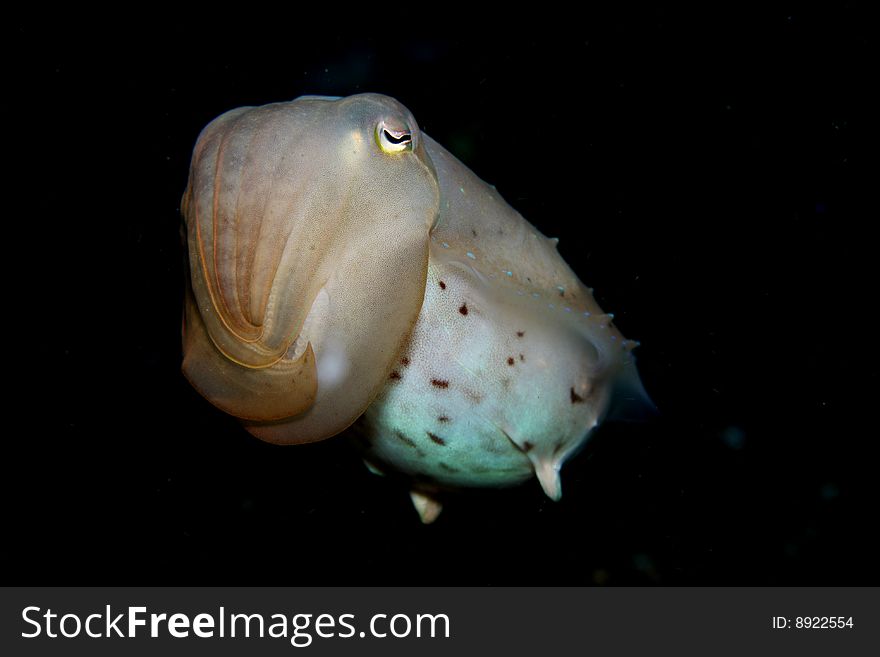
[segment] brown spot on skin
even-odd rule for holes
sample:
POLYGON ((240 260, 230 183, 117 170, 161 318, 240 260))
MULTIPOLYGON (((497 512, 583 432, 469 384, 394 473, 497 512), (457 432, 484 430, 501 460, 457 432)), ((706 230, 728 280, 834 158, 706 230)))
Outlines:
POLYGON ((431 441, 443 447, 447 442, 442 438, 431 432, 426 432, 431 441))
POLYGON ((572 404, 579 403, 584 401, 583 397, 582 397, 575 392, 573 386, 570 389, 570 398, 572 404))
POLYGON ((437 418, 438 421, 442 423, 447 423, 451 420, 448 416, 442 415, 437 418))
POLYGON ((444 290, 446 289, 446 285, 444 281, 440 280, 439 283, 440 288, 444 290))
POLYGON ((509 366, 513 366, 515 362, 513 357, 508 357, 507 359, 507 363, 509 366))
POLYGON ((476 404, 480 404, 483 400, 483 395, 477 391, 466 389, 465 394, 470 400, 476 404))
POLYGON ((554 455, 558 454, 563 450, 565 446, 565 441, 561 441, 555 445, 553 453, 554 455))
POLYGON ((445 389, 449 387, 449 382, 445 380, 436 379, 432 379, 431 384, 435 387, 445 389))
POLYGON ((438 464, 440 467, 448 472, 452 473, 456 473, 460 472, 460 470, 452 466, 451 466, 444 462, 439 462, 438 464))
POLYGON ((402 365, 407 366, 410 364, 410 359, 407 357, 403 357, 400 362, 401 362, 402 365))
POLYGON ((522 451, 526 453, 527 453, 533 449, 534 445, 534 444, 528 441, 524 441, 522 445, 522 451))
POLYGON ((465 315, 465 317, 468 313, 468 308, 466 304, 467 303, 463 303, 459 309, 460 314, 465 315))
POLYGON ((521 338, 524 336, 525 332, 523 331, 517 331, 516 333, 517 337, 521 338))
POLYGON ((395 431, 394 434, 398 439, 406 445, 412 448, 416 448, 417 447, 415 442, 401 432, 399 431, 395 431))
POLYGON ((525 359, 523 354, 521 352, 519 355, 519 360, 522 362, 524 362, 525 359))
POLYGON ((392 370, 392 371, 388 377, 392 380, 397 380, 401 379, 401 375, 396 371, 398 370, 392 370))
POLYGON ((477 237, 477 235, 478 235, 476 230, 472 229, 472 233, 473 237, 477 237))

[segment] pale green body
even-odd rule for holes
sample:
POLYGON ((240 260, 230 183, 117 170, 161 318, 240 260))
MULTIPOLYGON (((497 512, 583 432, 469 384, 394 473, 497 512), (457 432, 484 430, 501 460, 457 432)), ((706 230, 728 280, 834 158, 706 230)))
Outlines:
POLYGON ((550 498, 561 497, 560 468, 603 418, 615 393, 646 401, 630 351, 636 344, 624 339, 556 250, 556 241, 541 234, 461 162, 419 130, 412 113, 393 99, 373 93, 343 99, 314 97, 227 112, 205 127, 194 150, 189 183, 182 203, 187 229, 191 274, 186 306, 183 371, 195 387, 216 406, 241 419, 250 433, 282 445, 324 440, 358 421, 366 443, 366 460, 377 472, 393 470, 413 477, 413 502, 426 523, 441 510, 435 494, 444 487, 505 486, 536 476, 550 498))
POLYGON ((363 423, 369 443, 367 459, 375 469, 392 468, 415 476, 424 492, 436 487, 513 485, 536 475, 548 495, 556 500, 561 494, 559 471, 564 461, 582 445, 607 411, 613 384, 624 383, 641 393, 630 351, 635 344, 624 339, 556 252, 556 240, 547 239, 504 202, 494 189, 481 181, 447 152, 425 136, 446 202, 430 243, 428 277, 423 305, 412 335, 390 375, 386 386, 364 414, 363 423))

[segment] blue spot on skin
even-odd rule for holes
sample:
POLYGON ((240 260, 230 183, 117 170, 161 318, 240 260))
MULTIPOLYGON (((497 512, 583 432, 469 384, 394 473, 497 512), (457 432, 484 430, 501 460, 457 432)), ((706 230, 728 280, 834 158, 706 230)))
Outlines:
POLYGON ((569 307, 566 307, 564 308, 565 312, 570 312, 573 310, 569 307))
POLYGON ((506 271, 504 272, 508 277, 512 277, 512 271, 506 271))
POLYGON ((476 259, 475 255, 471 252, 469 250, 466 254, 469 258, 474 259, 476 259))
POLYGON ((591 313, 587 311, 583 313, 583 316, 588 317, 592 314, 591 313))
POLYGON ((554 304, 550 303, 552 304, 548 304, 549 308, 553 309, 555 308, 554 304))
POLYGON ((565 289, 563 286, 557 286, 557 289, 562 293, 564 293, 565 289))
POLYGON ((533 297, 538 298, 540 297, 540 294, 536 292, 532 293, 532 295, 533 297))
POLYGON ((445 242, 442 242, 443 249, 444 248, 449 248, 449 244, 445 242))

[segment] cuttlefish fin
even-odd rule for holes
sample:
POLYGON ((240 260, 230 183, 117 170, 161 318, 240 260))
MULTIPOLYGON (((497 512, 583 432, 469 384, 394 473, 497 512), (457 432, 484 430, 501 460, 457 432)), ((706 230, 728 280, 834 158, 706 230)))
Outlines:
POLYGON ((385 473, 378 467, 369 461, 365 459, 363 461, 365 466, 368 470, 371 473, 378 476, 385 476, 385 473))
POLYGON ((560 501, 562 493, 560 473, 561 463, 558 459, 530 455, 537 479, 545 493, 552 501, 560 501))
POLYGON ((442 504, 435 498, 421 491, 412 490, 410 494, 413 504, 420 517, 423 524, 431 524, 436 520, 442 510, 442 504))

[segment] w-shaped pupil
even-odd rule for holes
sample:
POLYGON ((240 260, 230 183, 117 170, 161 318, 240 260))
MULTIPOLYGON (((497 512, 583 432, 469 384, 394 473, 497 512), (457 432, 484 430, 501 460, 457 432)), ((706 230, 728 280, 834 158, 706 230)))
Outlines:
POLYGON ((385 138, 390 142, 394 144, 399 144, 406 143, 411 141, 411 134, 406 132, 402 133, 402 135, 398 138, 396 138, 390 133, 386 130, 384 130, 385 138))

